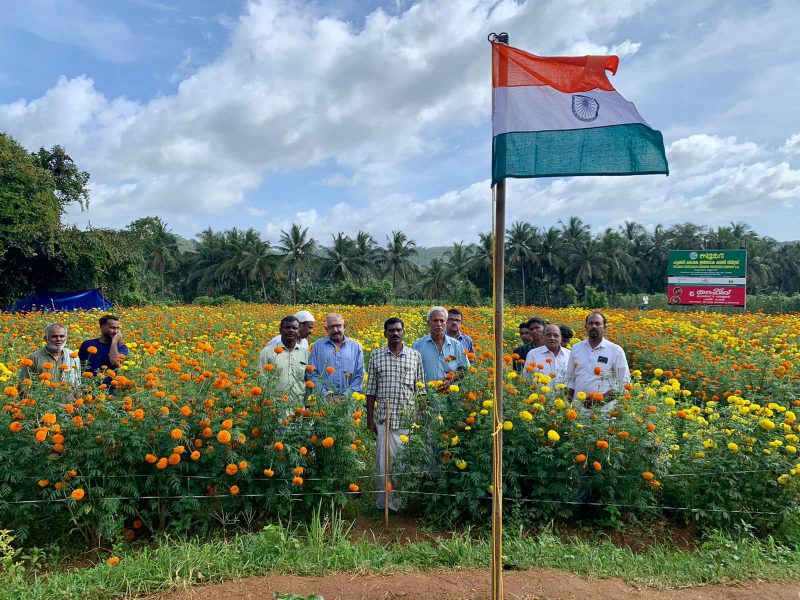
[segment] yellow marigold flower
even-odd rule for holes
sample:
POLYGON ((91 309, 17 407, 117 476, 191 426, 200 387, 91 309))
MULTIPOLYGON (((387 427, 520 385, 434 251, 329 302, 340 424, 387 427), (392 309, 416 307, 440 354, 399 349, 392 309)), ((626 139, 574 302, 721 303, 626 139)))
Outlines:
POLYGON ((738 453, 739 451, 739 445, 733 442, 731 442, 727 444, 728 451, 729 450, 734 453, 738 453))
POLYGON ((547 433, 547 438, 552 442, 557 442, 561 439, 559 433, 554 430, 549 430, 547 433))
POLYGON ((674 406, 675 406, 676 403, 674 399, 675 398, 669 397, 664 400, 664 404, 671 407, 674 406))
POLYGON ((488 409, 493 407, 493 401, 491 400, 484 400, 482 404, 483 407, 488 409))
POLYGON ((407 443, 409 440, 409 436, 404 434, 400 434, 399 438, 402 443, 407 443))
POLYGON ((785 445, 785 450, 790 453, 794 453, 793 454, 797 452, 796 447, 792 445, 787 445, 786 447, 785 445))
POLYGON ((581 391, 579 392, 578 392, 576 396, 579 401, 583 401, 585 400, 587 396, 585 392, 581 391))
POLYGON ((448 389, 449 389, 449 392, 454 393, 458 393, 460 390, 459 386, 457 385, 450 385, 448 389))
POLYGON ((782 485, 786 485, 789 481, 789 475, 787 474, 782 474, 777 478, 777 482, 782 485))
POLYGON ((540 391, 545 394, 549 393, 551 390, 551 388, 549 386, 545 385, 541 387, 540 391))
POLYGON ((512 371, 507 374, 507 378, 512 380, 517 378, 518 377, 518 373, 516 371, 512 371))
POLYGON ((533 416, 530 412, 526 411, 521 411, 519 414, 520 418, 525 421, 531 421, 533 418, 533 416))
POLYGON ((457 460, 455 463, 457 467, 461 470, 465 469, 468 465, 467 461, 463 460, 457 460))
POLYGON ((554 406, 557 410, 561 410, 565 408, 566 404, 565 403, 561 398, 557 398, 554 402, 554 406))
POLYGON ((513 422, 509 421, 505 421, 503 424, 503 428, 505 431, 509 431, 513 429, 513 422))
POLYGON ((458 445, 459 441, 459 439, 457 435, 451 438, 450 443, 451 446, 455 446, 458 445))
POLYGON ((770 430, 774 430, 776 426, 774 422, 769 419, 765 418, 759 421, 759 425, 762 429, 770 431, 770 430))

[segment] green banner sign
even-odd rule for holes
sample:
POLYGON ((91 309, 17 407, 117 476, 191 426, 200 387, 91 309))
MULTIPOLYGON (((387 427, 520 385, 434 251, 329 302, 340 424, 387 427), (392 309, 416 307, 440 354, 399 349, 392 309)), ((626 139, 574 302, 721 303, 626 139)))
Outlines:
POLYGON ((738 250, 670 250, 668 258, 668 277, 717 278, 745 278, 747 269, 747 250, 736 249, 738 250))

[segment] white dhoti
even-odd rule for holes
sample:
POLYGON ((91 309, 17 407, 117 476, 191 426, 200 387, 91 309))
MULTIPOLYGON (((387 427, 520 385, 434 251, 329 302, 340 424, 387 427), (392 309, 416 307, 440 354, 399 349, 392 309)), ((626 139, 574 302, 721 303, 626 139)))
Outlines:
MULTIPOLYGON (((386 475, 385 471, 386 455, 386 427, 385 423, 376 423, 377 432, 376 451, 376 507, 380 510, 384 510, 385 504, 386 475)), ((403 509, 403 503, 396 493, 397 484, 396 478, 390 475, 396 473, 397 469, 394 462, 394 458, 401 446, 400 436, 409 434, 409 429, 390 429, 388 433, 389 453, 389 478, 393 489, 388 492, 390 510, 397 511, 403 509)))

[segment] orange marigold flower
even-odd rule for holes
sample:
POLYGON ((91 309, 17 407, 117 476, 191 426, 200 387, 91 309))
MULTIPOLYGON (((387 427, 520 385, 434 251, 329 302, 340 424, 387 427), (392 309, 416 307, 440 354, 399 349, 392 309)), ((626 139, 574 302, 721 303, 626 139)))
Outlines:
POLYGON ((276 441, 273 445, 274 449, 279 452, 283 451, 284 447, 284 445, 282 442, 278 441, 276 441))
POLYGON ((597 440, 596 444, 597 448, 603 450, 608 449, 609 445, 607 441, 605 440, 597 440))
POLYGON ((106 561, 108 565, 113 566, 119 564, 120 560, 121 560, 119 556, 113 556, 109 558, 106 561))
POLYGON ((250 396, 258 396, 262 394, 263 392, 262 388, 258 386, 255 386, 251 388, 250 392, 250 396))
POLYGON ((53 435, 52 442, 57 445, 64 443, 65 439, 64 435, 60 433, 53 435))
POLYGON ((322 442, 322 446, 327 449, 328 448, 332 447, 334 443, 334 438, 329 436, 329 437, 324 438, 322 442))
POLYGON ((306 381, 305 384, 306 388, 311 389, 313 389, 315 386, 313 381, 306 381))
POLYGON ((83 499, 85 495, 85 491, 81 488, 76 488, 71 492, 70 497, 75 501, 79 501, 83 499))
POLYGON ((240 490, 238 486, 236 485, 232 485, 229 489, 231 494, 233 495, 237 495, 238 494, 240 490))
POLYGON ((293 478, 293 484, 297 486, 302 486, 304 482, 304 481, 302 477, 297 476, 293 478))
POLYGON ((271 469, 264 469, 263 472, 264 476, 267 477, 273 477, 274 475, 274 471, 271 469))
POLYGON ((573 409, 569 409, 566 414, 567 418, 570 420, 575 420, 577 417, 577 412, 573 409))
POLYGON ((47 428, 38 428, 35 432, 35 438, 37 442, 43 442, 47 439, 48 433, 48 432, 47 428))
POLYGON ((191 460, 195 461, 199 460, 201 454, 200 453, 197 449, 190 454, 190 456, 191 460))
POLYGON ((304 470, 305 469, 301 466, 297 466, 299 467, 295 467, 292 471, 293 475, 294 475, 298 476, 303 474, 304 470))
POLYGON ((168 466, 168 462, 167 458, 161 457, 156 464, 156 468, 160 470, 164 469, 168 466))
POLYGON ((169 457, 168 460, 168 464, 173 465, 180 463, 181 459, 180 455, 176 453, 172 453, 169 457))
POLYGON ((239 469, 243 470, 248 468, 248 462, 244 460, 243 460, 238 463, 238 465, 239 469))
POLYGON ((146 463, 152 464, 156 462, 158 460, 156 456, 152 454, 148 453, 149 454, 146 454, 144 459, 146 463))
POLYGON ((192 411, 191 410, 189 406, 185 405, 180 409, 180 411, 182 416, 190 416, 192 411))
POLYGON ((642 478, 647 481, 650 481, 654 479, 654 475, 652 472, 646 471, 642 473, 642 478))
POLYGON ((176 428, 171 430, 170 435, 171 439, 177 440, 181 439, 184 435, 182 430, 176 428))
POLYGON ((135 410, 133 414, 134 418, 138 420, 142 420, 144 417, 144 413, 143 409, 139 408, 135 410))
POLYGON ((594 369, 594 373, 595 375, 599 375, 602 373, 602 369, 600 366, 596 366, 594 369))
POLYGON ((33 365, 33 361, 29 358, 25 358, 20 361, 20 365, 23 367, 29 367, 33 365))
POLYGON ((283 348, 279 346, 275 346, 277 347, 274 347, 274 353, 277 354, 282 354, 284 350, 283 349, 283 348))
POLYGON ((652 423, 648 423, 646 427, 649 432, 654 432, 656 428, 656 426, 652 423))
POLYGON ((225 470, 227 475, 232 476, 237 474, 239 470, 238 466, 235 464, 231 463, 227 465, 225 470))
POLYGON ((326 369, 326 373, 328 374, 332 374, 335 372, 335 368, 332 366, 327 366, 326 369))
POLYGON ((56 423, 56 415, 52 413, 45 413, 42 418, 43 423, 47 425, 52 425, 56 423))
POLYGON ((228 444, 231 440, 231 433, 226 430, 221 430, 217 435, 217 440, 221 443, 228 444))
POLYGON ((231 419, 227 419, 223 421, 221 425, 224 429, 228 429, 232 428, 233 424, 233 423, 231 419))
POLYGON ((583 463, 587 460, 587 456, 588 455, 580 453, 582 454, 578 454, 575 458, 575 462, 579 464, 583 463))
POLYGON ((350 483, 348 487, 349 491, 353 493, 358 492, 360 488, 359 487, 358 485, 354 483, 350 483))
POLYGON ((37 482, 37 483, 39 487, 43 488, 49 485, 49 480, 45 479, 42 479, 37 482))
POLYGON ((93 346, 89 346, 87 349, 87 352, 92 355, 97 353, 98 352, 97 348, 93 346))
POLYGON ((299 451, 300 455, 305 456, 307 455, 308 451, 308 449, 304 446, 299 449, 299 451))
POLYGON ((601 471, 602 469, 603 468, 601 463, 597 461, 594 461, 592 464, 593 468, 597 471, 601 471))
POLYGON ((13 422, 9 424, 9 430, 14 433, 19 432, 23 427, 22 423, 19 421, 13 421, 13 422))
POLYGON ((649 481, 649 483, 651 487, 657 488, 661 486, 661 484, 660 482, 656 480, 649 481))

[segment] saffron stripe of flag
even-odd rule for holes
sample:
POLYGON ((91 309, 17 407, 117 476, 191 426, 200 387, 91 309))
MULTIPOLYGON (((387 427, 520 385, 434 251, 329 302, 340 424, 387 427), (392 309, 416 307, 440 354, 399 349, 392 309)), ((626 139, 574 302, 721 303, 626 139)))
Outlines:
POLYGON ((524 178, 558 176, 597 175, 668 174, 668 167, 661 133, 648 125, 633 105, 616 92, 607 77, 606 71, 616 72, 619 58, 612 56, 558 57, 539 57, 503 44, 493 43, 493 141, 492 184, 506 177, 524 178))

